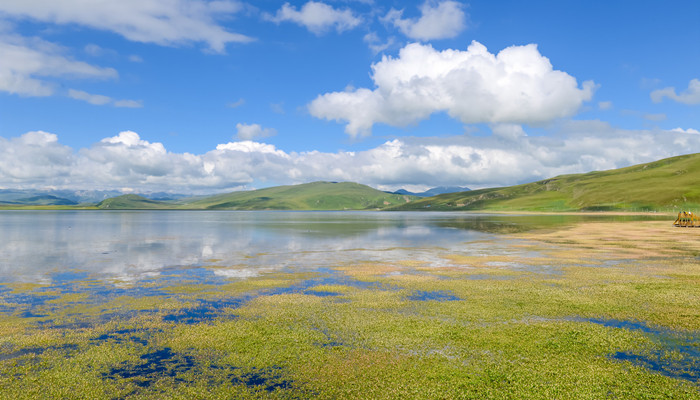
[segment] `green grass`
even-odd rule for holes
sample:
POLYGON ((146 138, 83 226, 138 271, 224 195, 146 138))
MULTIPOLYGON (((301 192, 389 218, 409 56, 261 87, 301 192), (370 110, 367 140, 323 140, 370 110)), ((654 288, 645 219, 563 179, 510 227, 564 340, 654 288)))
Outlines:
POLYGON ((151 200, 140 195, 130 194, 110 198, 105 200, 104 200, 97 204, 97 208, 102 209, 158 209, 173 208, 173 203, 151 200))
POLYGON ((458 193, 446 194, 418 200, 392 208, 396 210, 478 210, 511 211, 525 210, 530 211, 672 211, 682 209, 700 209, 700 154, 691 154, 615 170, 592 172, 584 174, 564 175, 537 182, 509 187, 484 189, 458 193))
POLYGON ((314 183, 286 186, 281 186, 251 191, 235 192, 213 196, 189 202, 185 201, 181 208, 196 209, 202 208, 208 209, 261 210, 269 209, 274 210, 352 210, 381 209, 386 207, 405 203, 416 197, 390 194, 377 190, 365 185, 347 182, 336 183, 328 182, 312 182, 314 183))

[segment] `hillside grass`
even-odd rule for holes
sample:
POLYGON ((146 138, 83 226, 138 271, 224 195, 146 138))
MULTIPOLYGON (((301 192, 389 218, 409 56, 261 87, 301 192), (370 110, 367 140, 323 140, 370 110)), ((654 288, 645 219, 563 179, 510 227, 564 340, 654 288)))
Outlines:
POLYGON ((700 209, 700 153, 670 158, 650 163, 619 169, 561 176, 536 182, 509 187, 485 189, 441 195, 414 201, 409 204, 394 207, 395 210, 432 210, 551 211, 672 211, 680 209, 700 209))
POLYGON ((274 210, 355 210, 378 209, 405 203, 416 197, 386 193, 364 185, 348 182, 335 183, 331 182, 315 182, 306 184, 273 187, 251 191, 237 192, 217 195, 181 204, 180 208, 193 209, 274 210))
POLYGON ((161 209, 174 208, 174 204, 169 202, 165 202, 153 200, 134 194, 128 194, 107 199, 97 204, 97 208, 102 209, 161 209))

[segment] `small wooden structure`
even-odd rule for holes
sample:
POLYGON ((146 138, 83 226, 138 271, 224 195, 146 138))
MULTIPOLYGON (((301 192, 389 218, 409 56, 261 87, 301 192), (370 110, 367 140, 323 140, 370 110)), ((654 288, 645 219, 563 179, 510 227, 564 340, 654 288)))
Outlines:
POLYGON ((678 217, 674 223, 674 226, 681 227, 700 227, 700 217, 696 214, 692 212, 688 211, 682 211, 678 213, 678 217))

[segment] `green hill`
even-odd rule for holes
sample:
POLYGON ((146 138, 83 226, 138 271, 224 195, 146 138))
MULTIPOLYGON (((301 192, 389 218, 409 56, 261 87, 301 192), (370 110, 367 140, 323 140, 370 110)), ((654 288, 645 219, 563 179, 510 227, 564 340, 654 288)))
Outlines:
POLYGON ((106 199, 98 203, 97 206, 100 209, 156 209, 173 208, 173 205, 168 203, 148 199, 142 196, 131 194, 123 195, 106 199))
POLYGON ((197 209, 274 210, 358 210, 384 208, 406 203, 416 197, 386 193, 361 184, 346 182, 339 183, 327 182, 315 182, 305 184, 286 186, 279 186, 251 191, 235 192, 213 196, 189 202, 185 201, 180 208, 197 209))
POLYGON ((392 210, 427 210, 556 211, 676 211, 680 209, 700 209, 700 154, 690 154, 620 169, 561 176, 532 183, 508 187, 484 189, 465 192, 446 194, 417 200, 410 203, 392 208, 392 210))

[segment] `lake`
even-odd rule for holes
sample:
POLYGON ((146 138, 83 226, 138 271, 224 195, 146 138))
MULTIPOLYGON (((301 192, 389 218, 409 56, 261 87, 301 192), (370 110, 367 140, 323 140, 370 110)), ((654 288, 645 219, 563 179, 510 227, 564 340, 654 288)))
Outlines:
POLYGON ((204 211, 0 211, 0 282, 20 282, 50 283, 55 277, 66 280, 68 271, 81 271, 97 278, 133 281, 145 277, 153 277, 168 269, 212 266, 233 268, 216 268, 216 274, 227 278, 256 276, 261 273, 284 269, 303 270, 351 263, 406 260, 429 263, 444 263, 440 254, 455 254, 508 253, 513 251, 507 244, 489 243, 487 249, 482 242, 500 233, 512 233, 546 225, 566 224, 584 220, 619 220, 639 217, 581 216, 518 216, 433 212, 346 212, 204 211))
POLYGON ((127 211, 0 211, 0 398, 204 398, 313 399, 478 398, 700 398, 700 284, 700 230, 672 227, 672 218, 661 215, 506 215, 436 212, 127 211))

